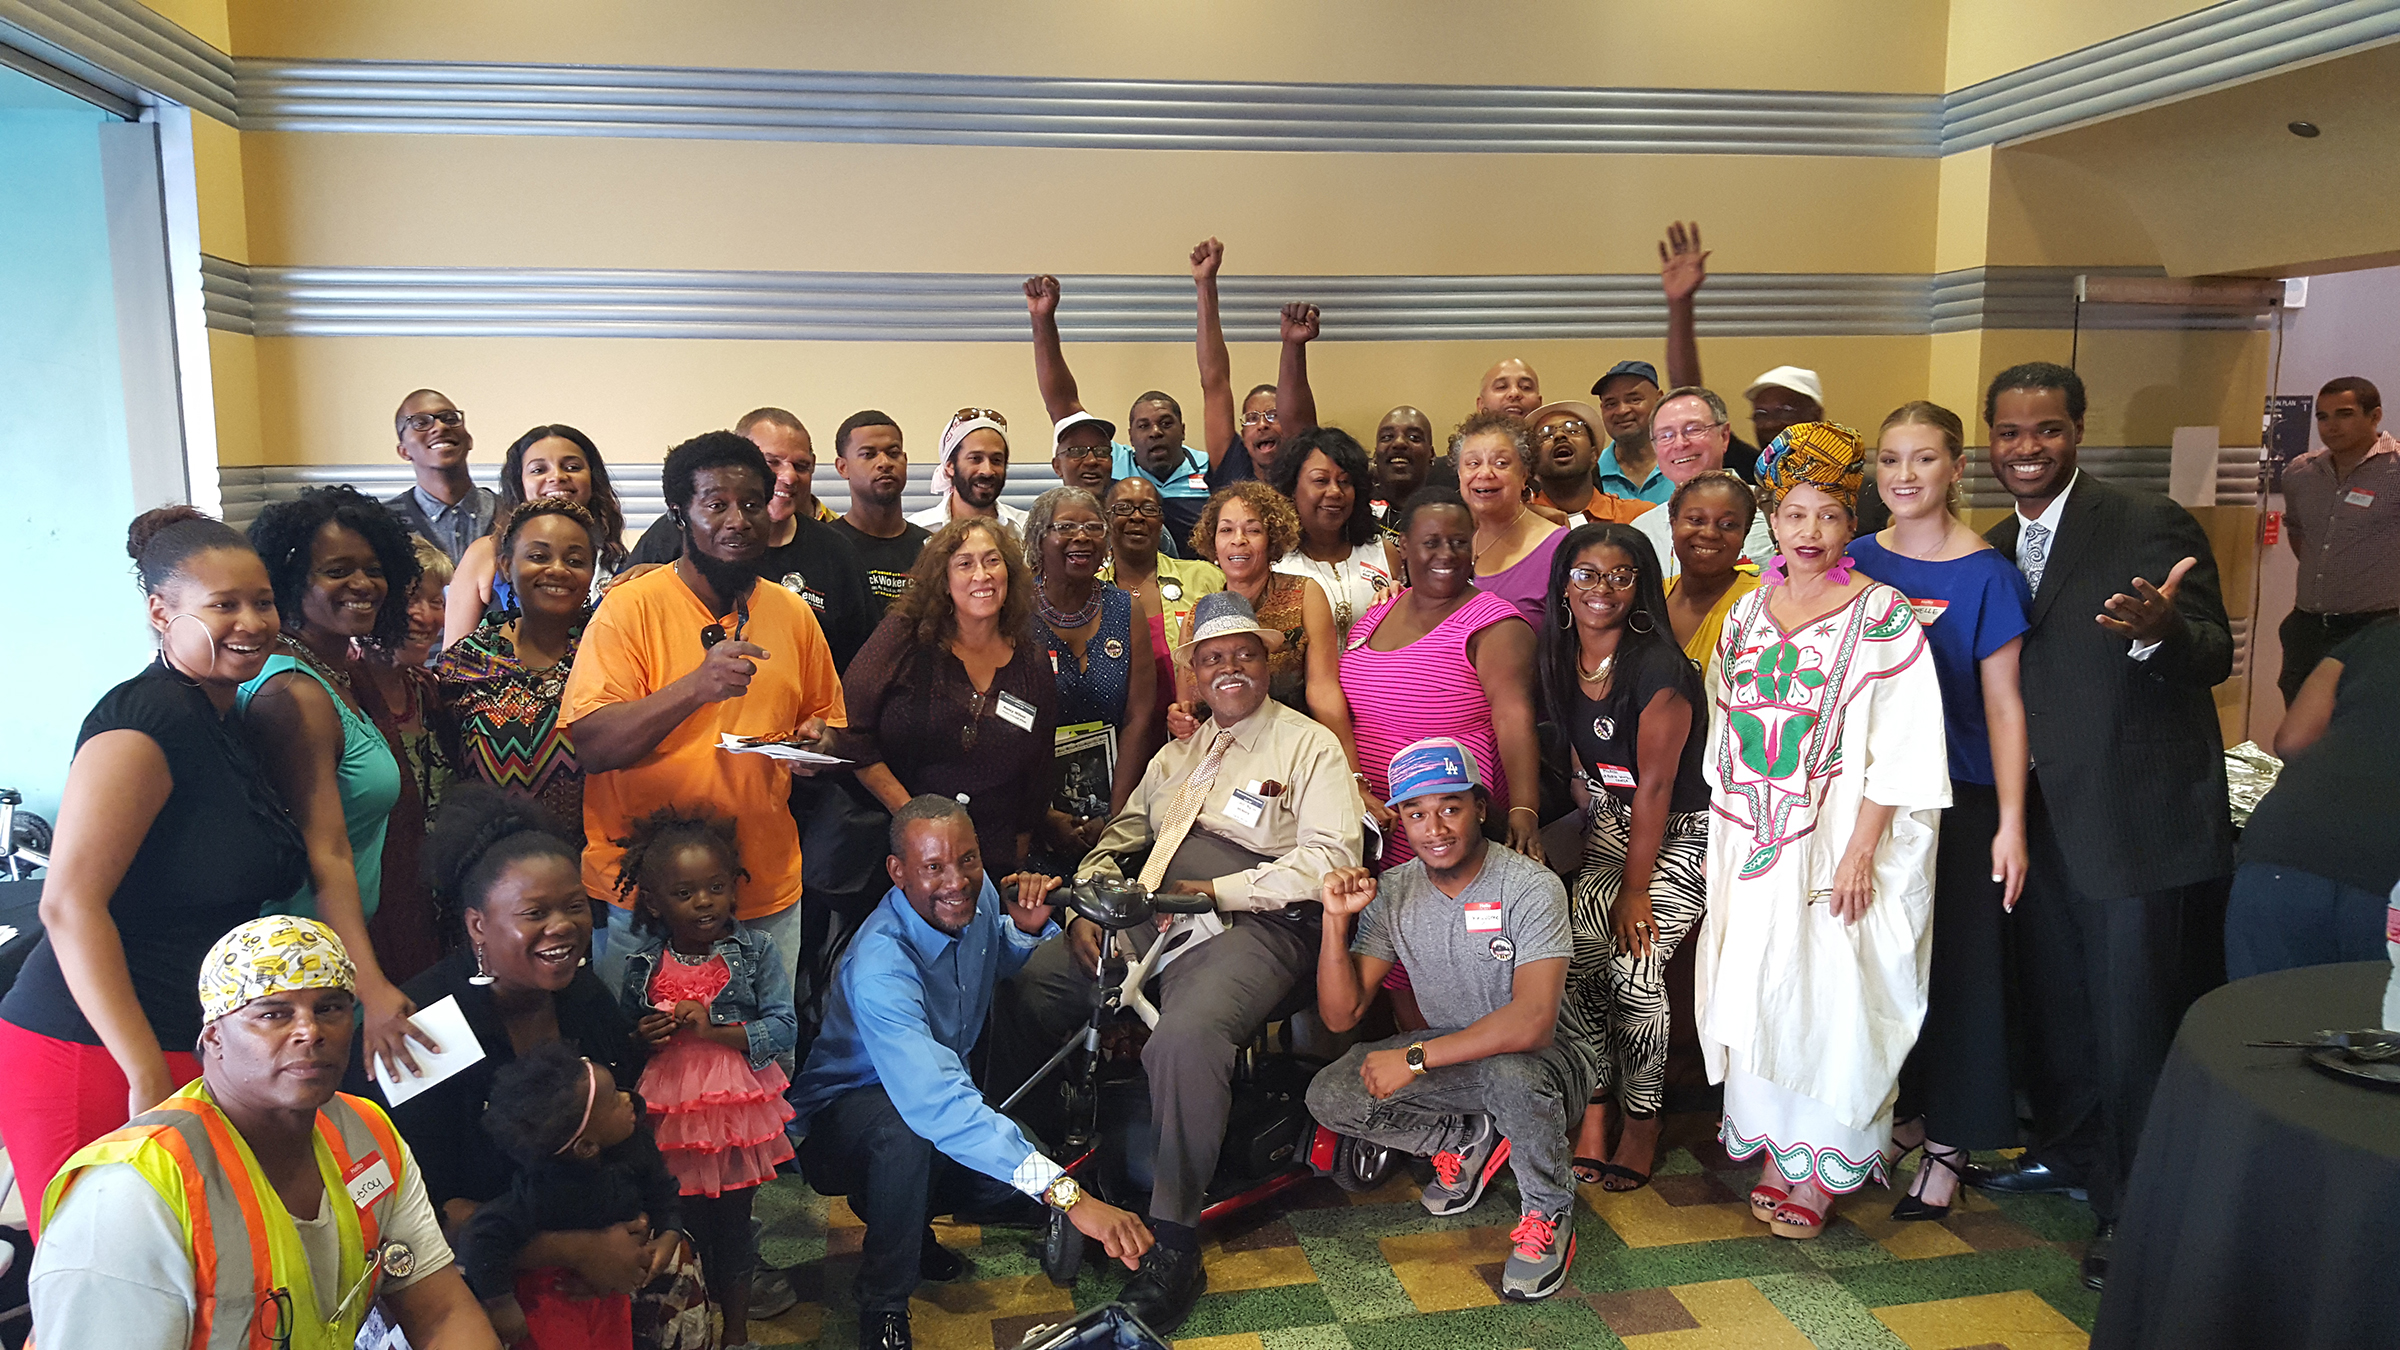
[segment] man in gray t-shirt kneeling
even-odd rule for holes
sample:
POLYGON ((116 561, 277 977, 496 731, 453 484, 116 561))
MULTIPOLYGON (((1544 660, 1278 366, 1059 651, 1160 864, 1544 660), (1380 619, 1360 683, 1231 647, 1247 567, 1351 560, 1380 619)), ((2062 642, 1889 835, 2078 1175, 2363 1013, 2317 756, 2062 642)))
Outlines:
POLYGON ((1566 891, 1550 870, 1483 837, 1489 800, 1471 750, 1453 739, 1432 737, 1404 748, 1391 762, 1389 801, 1418 856, 1377 879, 1362 867, 1329 872, 1322 888, 1324 919, 1317 968, 1319 1015, 1337 1033, 1356 1025, 1392 965, 1404 963, 1429 1030, 1357 1047, 1314 1078, 1306 1100, 1315 1119, 1339 1133, 1432 1158, 1437 1173, 1422 1201, 1437 1216, 1469 1211, 1504 1162, 1513 1168, 1523 1206, 1501 1282, 1504 1296, 1518 1301, 1545 1298, 1561 1285, 1574 1257, 1573 1181, 1566 1129, 1581 1113, 1597 1076, 1571 1006, 1562 1001, 1571 942, 1566 891))

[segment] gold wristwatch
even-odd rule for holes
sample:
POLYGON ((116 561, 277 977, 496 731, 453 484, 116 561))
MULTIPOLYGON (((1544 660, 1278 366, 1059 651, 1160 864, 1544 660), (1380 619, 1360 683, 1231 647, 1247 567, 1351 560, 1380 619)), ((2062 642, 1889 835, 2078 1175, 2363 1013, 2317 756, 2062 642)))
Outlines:
POLYGON ((1044 1203, 1061 1212, 1071 1211, 1081 1197, 1080 1185, 1071 1175, 1061 1175, 1041 1194, 1044 1203))
POLYGON ((1421 1076, 1427 1072, 1424 1045, 1421 1041, 1408 1046, 1404 1060, 1413 1076, 1421 1076))

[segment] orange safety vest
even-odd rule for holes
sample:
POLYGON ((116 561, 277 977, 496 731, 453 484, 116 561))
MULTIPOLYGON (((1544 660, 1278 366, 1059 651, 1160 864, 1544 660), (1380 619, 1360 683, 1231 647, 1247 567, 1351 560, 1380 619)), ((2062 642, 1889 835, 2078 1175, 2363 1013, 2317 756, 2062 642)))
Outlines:
POLYGON ((204 1080, 196 1080, 153 1109, 73 1154, 54 1179, 41 1203, 44 1225, 50 1224, 81 1173, 96 1166, 128 1164, 155 1188, 186 1234, 198 1298, 192 1324, 191 1350, 347 1350, 381 1287, 380 1236, 397 1211, 409 1159, 387 1115, 371 1101, 338 1093, 317 1114, 315 1155, 340 1238, 340 1306, 331 1324, 322 1320, 311 1270, 294 1221, 262 1173, 251 1149, 208 1095, 204 1080))

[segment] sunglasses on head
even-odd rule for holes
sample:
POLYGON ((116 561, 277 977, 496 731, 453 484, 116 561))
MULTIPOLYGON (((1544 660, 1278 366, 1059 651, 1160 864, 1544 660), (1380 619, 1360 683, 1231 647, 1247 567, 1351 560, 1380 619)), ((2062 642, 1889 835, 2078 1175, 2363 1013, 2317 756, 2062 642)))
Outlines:
POLYGON ((971 407, 965 407, 955 412, 951 420, 953 425, 980 419, 988 419, 1004 427, 1008 424, 1005 416, 996 410, 971 407))

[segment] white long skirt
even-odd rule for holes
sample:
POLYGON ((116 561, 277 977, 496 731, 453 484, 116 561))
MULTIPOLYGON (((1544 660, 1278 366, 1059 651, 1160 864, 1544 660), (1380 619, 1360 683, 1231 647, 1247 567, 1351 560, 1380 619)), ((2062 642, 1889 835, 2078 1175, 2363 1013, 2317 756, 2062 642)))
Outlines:
POLYGON ((1847 1194, 1871 1182, 1886 1182, 1886 1157, 1891 1145, 1892 1114, 1888 1107, 1864 1130, 1846 1126, 1826 1104, 1776 1085, 1733 1065, 1725 1076, 1721 1143, 1730 1157, 1740 1162, 1765 1151, 1789 1187, 1812 1181, 1830 1195, 1847 1194))

